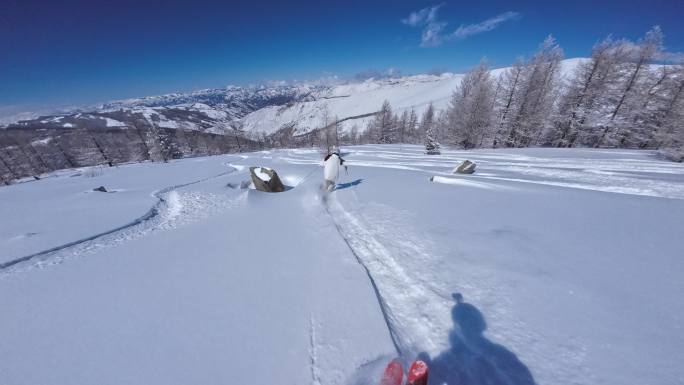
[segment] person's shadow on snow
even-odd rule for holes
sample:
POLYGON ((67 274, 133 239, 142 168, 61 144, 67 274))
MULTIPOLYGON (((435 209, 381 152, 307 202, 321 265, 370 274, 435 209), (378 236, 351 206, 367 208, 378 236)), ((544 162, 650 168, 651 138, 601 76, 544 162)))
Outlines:
POLYGON ((420 353, 419 358, 427 362, 430 368, 429 379, 429 385, 440 385, 444 384, 457 385, 534 385, 535 381, 529 369, 510 351, 504 347, 488 340, 483 334, 487 326, 483 315, 476 307, 464 301, 460 292, 453 295, 456 303, 451 312, 454 326, 449 335, 450 348, 432 359, 425 353, 420 353))

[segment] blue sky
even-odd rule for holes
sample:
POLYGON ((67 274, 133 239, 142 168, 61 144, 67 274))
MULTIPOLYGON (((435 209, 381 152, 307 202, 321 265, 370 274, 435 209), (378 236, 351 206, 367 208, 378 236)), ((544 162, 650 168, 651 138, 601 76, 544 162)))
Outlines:
POLYGON ((272 80, 315 79, 323 76, 336 75, 345 78, 370 69, 383 70, 394 67, 406 74, 425 72, 435 69, 462 71, 476 64, 485 55, 494 66, 506 66, 522 55, 529 55, 548 34, 554 35, 569 57, 587 56, 593 44, 607 35, 636 39, 653 25, 660 25, 665 33, 667 49, 676 52, 684 51, 684 7, 680 0, 620 1, 523 1, 333 1, 156 1, 65 1, 1 0, 0 8, 0 112, 38 106, 57 106, 94 103, 113 99, 238 84, 254 84, 272 80))

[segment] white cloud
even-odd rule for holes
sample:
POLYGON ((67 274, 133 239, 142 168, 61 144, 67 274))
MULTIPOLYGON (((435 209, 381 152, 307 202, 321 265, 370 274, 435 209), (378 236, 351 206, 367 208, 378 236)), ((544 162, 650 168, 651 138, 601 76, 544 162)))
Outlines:
POLYGON ((462 25, 452 33, 443 33, 448 23, 438 20, 438 12, 444 3, 427 7, 411 13, 407 18, 401 20, 402 23, 412 27, 422 27, 421 40, 421 47, 435 47, 440 45, 446 41, 457 40, 461 40, 477 34, 493 30, 501 24, 509 20, 520 18, 520 13, 510 11, 498 15, 476 24, 462 25))
POLYGON ((457 39, 464 39, 473 35, 493 30, 500 25, 500 24, 509 20, 517 19, 520 15, 519 13, 510 11, 496 16, 479 23, 459 26, 459 28, 451 34, 452 38, 457 39))
POLYGON ((400 20, 405 24, 411 26, 420 26, 425 25, 431 23, 436 20, 438 10, 445 4, 443 3, 437 5, 429 7, 424 8, 418 11, 412 12, 407 18, 400 20))
POLYGON ((447 24, 442 22, 431 22, 423 29, 421 37, 421 46, 426 47, 432 47, 441 45, 444 39, 444 36, 442 36, 442 32, 447 24))

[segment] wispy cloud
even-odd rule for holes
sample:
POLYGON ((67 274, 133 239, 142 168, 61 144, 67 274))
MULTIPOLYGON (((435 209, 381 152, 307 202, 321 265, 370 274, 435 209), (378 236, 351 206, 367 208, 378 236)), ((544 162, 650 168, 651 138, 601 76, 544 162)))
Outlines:
POLYGON ((446 27, 447 23, 441 22, 431 22, 423 29, 421 37, 421 46, 426 47, 440 46, 444 41, 444 37, 442 33, 443 29, 446 27))
POLYGON ((506 21, 517 19, 521 15, 517 12, 509 11, 498 15, 478 23, 459 26, 455 31, 449 33, 445 32, 448 23, 438 20, 438 11, 445 3, 440 4, 424 8, 411 13, 407 18, 400 20, 404 24, 413 27, 422 27, 421 40, 421 47, 433 47, 438 46, 447 41, 462 40, 474 35, 493 30, 506 21))
POLYGON ((509 11, 488 19, 482 22, 474 24, 462 25, 450 35, 455 39, 464 39, 473 35, 474 35, 493 30, 501 24, 507 21, 519 18, 520 14, 516 12, 509 11))
POLYGON ((425 25, 432 22, 436 19, 438 10, 445 4, 443 3, 437 5, 429 7, 424 8, 418 11, 412 12, 407 18, 400 20, 405 24, 411 26, 420 26, 425 25))

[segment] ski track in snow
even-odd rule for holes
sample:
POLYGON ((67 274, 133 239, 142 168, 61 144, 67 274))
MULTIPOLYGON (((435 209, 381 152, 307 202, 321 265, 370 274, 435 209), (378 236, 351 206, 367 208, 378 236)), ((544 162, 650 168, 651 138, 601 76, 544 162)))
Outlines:
MULTIPOLYGON (((491 359, 481 345, 470 343, 458 326, 453 324, 449 312, 454 305, 451 292, 432 281, 437 273, 428 269, 438 269, 442 257, 428 235, 411 225, 411 215, 381 204, 360 202, 356 188, 346 189, 344 199, 335 192, 324 195, 323 205, 337 231, 368 276, 398 355, 406 362, 413 360, 418 353, 425 352, 432 356, 451 349, 447 337, 450 332, 457 334, 463 342, 471 360, 493 371, 502 384, 512 383, 500 361, 491 359)), ((666 165, 645 159, 606 160, 590 159, 585 163, 580 159, 549 159, 503 153, 499 154, 480 154, 476 152, 444 151, 442 156, 431 158, 417 152, 400 152, 371 148, 354 150, 354 159, 346 164, 353 166, 383 168, 419 172, 435 176, 434 182, 493 190, 508 189, 526 184, 539 184, 559 187, 684 200, 684 189, 678 182, 668 180, 666 176, 683 172, 680 165, 666 165), (446 171, 466 158, 473 160, 485 171, 464 178, 446 171), (645 180, 644 173, 654 177, 645 180)), ((60 263, 65 259, 113 246, 159 231, 170 230, 202 219, 240 203, 246 196, 244 192, 233 198, 194 191, 182 192, 182 188, 247 169, 244 165, 225 163, 231 170, 211 177, 180 185, 171 186, 152 194, 159 200, 145 215, 126 225, 57 247, 0 264, 0 276, 60 263)), ((586 341, 570 338, 564 346, 557 346, 557 360, 545 361, 545 351, 536 346, 543 338, 508 311, 513 307, 503 288, 507 286, 485 271, 469 271, 466 277, 459 277, 458 290, 478 304, 492 304, 486 318, 508 328, 504 331, 494 329, 487 332, 493 340, 503 341, 514 350, 523 346, 528 359, 535 362, 546 362, 548 372, 571 383, 585 383, 593 375, 586 370, 586 341)), ((309 360, 312 384, 321 385, 320 347, 326 347, 317 340, 317 324, 312 313, 309 318, 309 360)), ((278 158, 292 165, 319 165, 321 161, 306 150, 290 150, 278 158)), ((270 152, 261 152, 259 159, 271 159, 270 152)), ((319 168, 315 168, 296 184, 309 178, 319 168)), ((249 157, 241 154, 242 162, 249 157)))
POLYGON ((93 252, 100 249, 113 246, 142 237, 154 232, 171 230, 180 226, 194 222, 235 205, 244 195, 231 199, 215 194, 200 193, 196 191, 188 192, 178 192, 183 188, 232 174, 243 169, 229 165, 231 170, 187 183, 170 186, 152 193, 158 201, 149 211, 142 216, 129 223, 104 232, 71 242, 40 252, 25 256, 0 264, 0 275, 9 275, 29 270, 35 268, 42 268, 60 263, 69 258, 93 252))
MULTIPOLYGON (((468 378, 497 378, 497 384, 518 383, 513 379, 506 362, 487 351, 487 347, 468 341, 459 326, 452 323, 449 310, 455 304, 450 294, 429 281, 435 275, 424 266, 434 266, 435 260, 442 257, 434 253, 429 242, 415 237, 415 229, 401 228, 407 224, 388 212, 383 223, 369 222, 358 210, 348 211, 332 194, 324 204, 340 234, 369 276, 399 357, 407 365, 421 353, 425 353, 434 358, 440 353, 450 351, 448 336, 450 332, 457 334, 470 361, 463 363, 468 378), (483 374, 483 366, 491 373, 483 374)), ((500 320, 512 328, 503 336, 491 331, 489 336, 497 340, 507 340, 510 345, 524 347, 532 356, 539 355, 543 359, 543 352, 536 351, 534 342, 543 339, 505 309, 511 309, 510 301, 488 275, 471 272, 468 280, 461 279, 460 288, 469 298, 477 298, 480 303, 497 303, 488 315, 489 321, 500 320)), ((566 379, 577 379, 572 383, 583 383, 582 379, 592 377, 585 369, 585 349, 580 341, 568 340, 566 346, 557 346, 557 353, 563 360, 549 363, 554 372, 566 379)))
MULTIPOLYGON (((423 172, 427 174, 462 178, 443 169, 451 169, 466 159, 475 160, 479 169, 487 169, 486 173, 477 172, 465 178, 472 179, 543 185, 605 192, 677 199, 684 199, 684 186, 668 179, 669 176, 682 174, 682 165, 675 163, 670 164, 646 158, 642 159, 564 159, 560 158, 552 159, 507 153, 495 154, 472 151, 462 151, 444 150, 442 154, 431 159, 419 152, 398 152, 381 149, 363 149, 352 152, 363 159, 348 162, 349 166, 371 167, 423 172), (648 183, 645 183, 644 174, 648 175, 648 183)), ((300 164, 306 164, 305 160, 294 157, 287 159, 300 164)), ((504 188, 503 183, 497 188, 504 188)))
POLYGON ((329 212, 336 224, 339 232, 361 264, 367 271, 370 279, 377 288, 378 299, 386 315, 386 320, 399 355, 404 356, 425 349, 435 352, 444 347, 437 344, 433 338, 422 338, 426 336, 444 334, 447 329, 440 320, 433 316, 441 313, 435 310, 448 306, 449 299, 442 296, 425 282, 421 282, 415 274, 411 274, 396 260, 405 258, 410 255, 416 258, 424 257, 424 251, 418 250, 420 243, 397 241, 408 249, 395 248, 391 250, 382 243, 363 221, 362 217, 356 216, 345 210, 335 197, 328 197, 329 212), (404 254, 397 257, 397 253, 404 254))
MULTIPOLYGON (((457 325, 452 323, 449 310, 454 304, 451 293, 430 281, 436 274, 425 269, 440 264, 434 260, 442 258, 431 244, 428 234, 418 237, 421 232, 411 226, 410 218, 387 206, 375 204, 380 212, 373 220, 367 219, 368 207, 361 208, 355 189, 351 189, 354 203, 341 204, 334 192, 326 196, 323 203, 338 232, 367 273, 373 287, 398 355, 407 364, 423 351, 432 357, 450 349, 447 336, 450 332, 456 334, 466 350, 473 367, 464 368, 469 378, 486 380, 495 376, 497 383, 520 383, 513 377, 521 373, 510 372, 509 364, 487 350, 488 346, 469 341, 457 325)), ((544 361, 544 352, 536 348, 535 342, 544 339, 506 310, 511 308, 510 300, 502 290, 503 285, 485 272, 476 273, 471 271, 467 280, 461 277, 458 287, 466 296, 480 303, 497 304, 489 307, 488 319, 494 322, 512 327, 504 334, 493 329, 488 334, 495 340, 505 340, 509 346, 522 348, 537 361, 544 361)), ((548 363, 554 373, 574 383, 581 383, 594 376, 586 370, 586 342, 570 338, 563 346, 557 346, 557 354, 564 359, 548 363)), ((513 189, 508 185, 496 184, 501 178, 481 178, 492 182, 461 179, 449 173, 441 173, 450 176, 454 184, 490 189, 513 189)), ((666 189, 655 193, 600 186, 571 186, 557 183, 556 186, 640 195, 672 197, 666 189)), ((411 162, 395 168, 435 173, 411 162)), ((384 162, 366 162, 363 167, 388 167, 384 162)), ((307 164, 303 159, 291 159, 292 163, 307 164)), ((527 179, 519 182, 534 183, 527 179)))
POLYGON ((311 375, 312 385, 321 385, 320 370, 318 366, 317 344, 316 335, 316 330, 317 326, 315 321, 313 315, 310 315, 309 322, 309 351, 310 359, 311 375))

